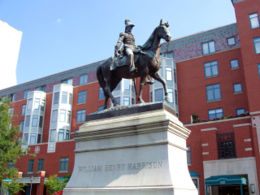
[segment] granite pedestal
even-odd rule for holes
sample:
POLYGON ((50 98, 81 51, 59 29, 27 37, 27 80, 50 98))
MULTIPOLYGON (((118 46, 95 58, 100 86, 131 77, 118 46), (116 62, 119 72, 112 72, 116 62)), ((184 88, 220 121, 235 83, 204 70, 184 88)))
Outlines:
POLYGON ((109 195, 139 195, 143 194, 156 195, 197 195, 198 193, 189 174, 187 163, 186 146, 186 140, 190 133, 177 118, 173 110, 162 102, 155 104, 148 104, 123 108, 115 108, 99 113, 92 114, 87 117, 87 122, 81 126, 80 131, 75 136, 76 145, 75 156, 75 163, 73 172, 69 182, 64 190, 64 195, 84 195, 88 194, 109 195))

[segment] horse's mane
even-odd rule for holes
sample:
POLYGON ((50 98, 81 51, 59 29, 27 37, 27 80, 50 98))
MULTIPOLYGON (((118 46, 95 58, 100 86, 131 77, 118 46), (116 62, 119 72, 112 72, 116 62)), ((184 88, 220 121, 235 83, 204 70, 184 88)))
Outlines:
POLYGON ((153 41, 155 36, 155 34, 157 27, 156 27, 153 32, 150 36, 148 40, 143 44, 142 48, 143 50, 147 50, 151 48, 152 46, 153 41))

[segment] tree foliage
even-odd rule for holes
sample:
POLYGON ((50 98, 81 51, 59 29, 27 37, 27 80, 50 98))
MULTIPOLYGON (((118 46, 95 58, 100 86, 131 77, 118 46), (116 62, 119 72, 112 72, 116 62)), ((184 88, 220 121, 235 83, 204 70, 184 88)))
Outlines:
POLYGON ((21 148, 21 144, 18 138, 19 128, 18 126, 13 126, 12 123, 11 119, 8 112, 9 106, 8 107, 9 101, 8 99, 2 99, 0 96, 0 187, 4 179, 8 178, 8 179, 12 180, 12 186, 14 186, 10 188, 15 188, 18 186, 15 181, 18 175, 18 170, 15 168, 8 168, 8 163, 16 163, 16 162, 21 156, 25 154, 21 148))
POLYGON ((51 176, 46 180, 45 185, 47 188, 48 193, 53 194, 53 193, 61 191, 66 185, 68 181, 70 176, 64 176, 64 178, 62 179, 58 178, 57 174, 51 176))

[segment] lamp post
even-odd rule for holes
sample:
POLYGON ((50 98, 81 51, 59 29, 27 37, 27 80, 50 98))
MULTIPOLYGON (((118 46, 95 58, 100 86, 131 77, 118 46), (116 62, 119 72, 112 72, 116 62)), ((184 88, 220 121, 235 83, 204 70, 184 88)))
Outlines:
POLYGON ((33 176, 31 176, 30 179, 30 195, 32 194, 32 186, 33 176))

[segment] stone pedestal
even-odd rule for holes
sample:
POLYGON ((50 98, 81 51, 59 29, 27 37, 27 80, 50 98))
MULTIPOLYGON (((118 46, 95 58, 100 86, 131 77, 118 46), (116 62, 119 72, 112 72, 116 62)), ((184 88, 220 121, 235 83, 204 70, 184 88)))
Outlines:
POLYGON ((110 195, 135 195, 145 194, 149 195, 153 194, 160 195, 194 195, 198 193, 189 174, 187 163, 186 146, 186 140, 190 132, 178 119, 171 108, 161 102, 156 104, 148 104, 115 110, 110 110, 88 116, 88 120, 85 124, 81 126, 80 130, 75 137, 76 144, 74 169, 70 180, 64 190, 64 195, 83 195, 87 194, 110 195))

